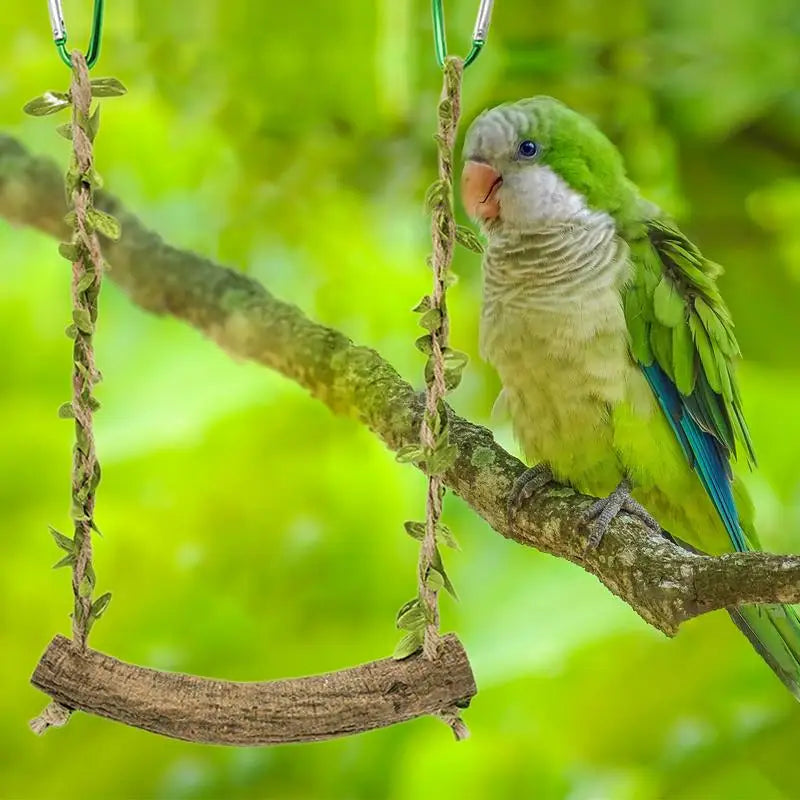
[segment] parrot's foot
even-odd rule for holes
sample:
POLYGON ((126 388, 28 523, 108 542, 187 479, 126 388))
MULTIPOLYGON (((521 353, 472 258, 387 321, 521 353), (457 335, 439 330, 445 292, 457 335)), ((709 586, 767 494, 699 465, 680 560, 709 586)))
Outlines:
POLYGON ((523 504, 546 485, 555 480, 549 465, 543 462, 524 471, 515 481, 508 498, 507 505, 508 513, 513 516, 519 511, 523 504))
POLYGON ((608 497, 598 500, 587 509, 582 516, 584 524, 588 526, 590 532, 586 547, 585 552, 598 547, 611 521, 622 511, 626 512, 638 518, 656 533, 661 533, 661 527, 655 518, 639 503, 630 496, 632 486, 629 480, 623 479, 617 487, 608 497))

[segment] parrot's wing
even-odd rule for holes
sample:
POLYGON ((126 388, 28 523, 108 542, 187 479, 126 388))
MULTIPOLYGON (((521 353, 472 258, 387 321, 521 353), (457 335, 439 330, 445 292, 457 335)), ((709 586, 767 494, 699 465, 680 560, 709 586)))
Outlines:
MULTIPOLYGON (((729 314, 713 281, 721 268, 705 259, 695 246, 673 226, 657 219, 646 224, 646 235, 635 240, 630 247, 635 273, 623 299, 633 355, 639 362, 673 430, 721 518, 736 551, 747 551, 758 542, 749 541, 741 526, 731 487, 731 460, 739 443, 751 465, 756 463, 732 369, 732 360, 739 354, 729 314)), ((800 699, 800 619, 792 605, 747 606, 729 609, 734 622, 798 699, 800 699)))
POLYGON ((692 467, 698 474, 723 521, 735 548, 741 551, 750 549, 740 524, 731 488, 732 476, 730 462, 740 444, 750 464, 756 463, 753 448, 744 417, 732 365, 739 352, 730 316, 714 283, 721 267, 704 258, 698 249, 674 226, 660 219, 646 222, 646 234, 631 244, 633 276, 624 293, 624 310, 634 358, 639 362, 692 467))

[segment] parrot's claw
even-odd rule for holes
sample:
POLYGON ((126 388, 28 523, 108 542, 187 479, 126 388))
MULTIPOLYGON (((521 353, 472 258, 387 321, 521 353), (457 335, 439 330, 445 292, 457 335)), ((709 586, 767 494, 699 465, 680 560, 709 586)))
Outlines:
POLYGON ((520 510, 524 503, 545 486, 555 480, 549 465, 543 462, 524 471, 515 481, 508 498, 507 507, 509 515, 513 516, 520 510))
POLYGON ((631 483, 625 478, 608 497, 598 500, 583 513, 582 520, 589 528, 589 535, 585 551, 596 549, 599 545, 611 521, 622 511, 626 512, 638 518, 656 533, 661 533, 661 526, 653 516, 638 502, 631 497, 631 483))

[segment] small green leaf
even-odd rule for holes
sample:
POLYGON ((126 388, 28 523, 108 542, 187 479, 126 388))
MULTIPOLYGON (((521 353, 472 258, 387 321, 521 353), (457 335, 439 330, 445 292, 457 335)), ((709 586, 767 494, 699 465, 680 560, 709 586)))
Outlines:
POLYGON ((63 534, 52 526, 47 526, 57 546, 61 549, 68 553, 74 553, 74 541, 69 537, 63 534))
POLYGON ((445 183, 440 180, 436 180, 427 188, 424 202, 426 210, 431 211, 442 203, 447 201, 447 189, 445 183))
POLYGON ((396 625, 398 629, 415 632, 424 630, 427 623, 424 612, 421 608, 417 607, 406 612, 398 619, 396 625))
POLYGON ((441 523, 437 523, 436 528, 436 538, 438 542, 454 550, 460 550, 460 546, 450 530, 447 526, 441 523))
POLYGON ((396 646, 392 655, 393 660, 402 660, 412 655, 420 650, 423 644, 423 638, 416 630, 405 634, 400 640, 396 646))
POLYGON ((80 362, 74 362, 74 367, 77 371, 83 378, 88 380, 89 376, 89 372, 84 364, 80 362))
POLYGON ((78 333, 77 325, 71 324, 65 328, 65 335, 69 338, 73 340, 77 337, 78 333))
MULTIPOLYGON (((445 386, 448 391, 455 389, 460 383, 463 375, 463 371, 467 364, 469 359, 465 353, 451 348, 444 348, 443 355, 445 386)), ((425 376, 427 384, 433 380, 434 374, 432 360, 426 364, 425 376)))
POLYGON ((44 116, 52 114, 64 109, 70 106, 71 102, 69 94, 61 92, 55 92, 49 91, 37 97, 25 104, 23 111, 32 116, 44 116))
POLYGON ((438 592, 443 588, 445 583, 442 573, 434 567, 432 565, 428 571, 425 582, 426 587, 432 591, 438 592))
POLYGON ((404 527, 407 533, 415 540, 420 541, 424 538, 426 528, 425 523, 412 521, 404 521, 404 527))
POLYGON ((109 605, 112 596, 110 592, 106 592, 94 601, 91 607, 90 614, 93 619, 99 619, 103 614, 109 605))
POLYGON ((398 611, 396 617, 398 621, 404 613, 411 608, 419 604, 419 597, 414 597, 402 605, 398 611))
POLYGON ((426 472, 430 475, 441 475, 451 468, 457 459, 459 450, 455 444, 450 444, 436 451, 426 462, 426 472))
POLYGON ((85 483, 73 493, 74 498, 76 502, 81 504, 85 504, 89 494, 91 490, 89 484, 85 483))
POLYGON ((435 377, 435 372, 434 359, 432 355, 427 359, 424 369, 424 375, 425 383, 429 386, 433 384, 435 377))
POLYGON ((62 419, 74 419, 75 415, 73 407, 71 402, 66 402, 59 406, 57 413, 58 417, 62 419))
POLYGON ((415 346, 418 350, 427 355, 431 355, 432 351, 432 338, 430 334, 419 337, 415 342, 415 346))
POLYGON ((91 88, 91 94, 95 97, 113 97, 125 95, 128 89, 117 79, 112 77, 106 78, 98 78, 90 80, 91 88))
POLYGON ((58 247, 58 251, 61 256, 73 263, 78 261, 81 253, 79 245, 69 242, 61 242, 58 247))
POLYGON ((111 215, 100 211, 94 208, 90 208, 87 213, 87 222, 90 227, 106 237, 115 241, 119 239, 121 235, 121 228, 118 220, 111 215))
POLYGON ((396 455, 396 461, 403 463, 416 462, 422 460, 425 455, 424 449, 418 444, 411 444, 403 447, 399 449, 396 455))
POLYGON ((67 199, 71 198, 73 192, 77 191, 80 187, 81 181, 81 177, 77 166, 73 161, 70 165, 66 173, 64 182, 67 195, 67 199))
POLYGON ((97 277, 94 272, 88 271, 81 277, 76 286, 76 291, 80 294, 96 283, 97 277))
POLYGON ((419 321, 420 326, 431 332, 438 330, 441 326, 443 317, 439 308, 431 308, 423 314, 419 321))
POLYGON ((85 521, 89 519, 85 512, 82 506, 74 502, 73 502, 71 507, 70 516, 73 521, 85 521))
POLYGON ((456 240, 459 244, 467 249, 477 253, 482 253, 484 249, 483 245, 478 237, 473 230, 465 226, 456 225, 455 236, 456 240))
POLYGON ((72 140, 72 123, 64 123, 56 126, 56 131, 59 135, 68 140, 72 140))
POLYGON ((93 142, 99 130, 100 124, 100 106, 98 104, 89 118, 86 128, 86 132, 91 141, 93 142))
POLYGON ((463 376, 463 371, 462 367, 457 369, 445 369, 444 377, 445 381, 445 387, 448 392, 452 391, 457 388, 461 381, 463 376))
POLYGON ((437 402, 437 413, 439 420, 440 430, 443 431, 447 430, 449 423, 449 412, 448 407, 444 399, 440 398, 437 402))
POLYGON ((454 587, 445 570, 439 549, 435 548, 431 564, 432 564, 432 569, 436 570, 441 576, 443 583, 443 588, 457 601, 458 597, 454 587))
MULTIPOLYGON (((461 549, 449 528, 441 523, 437 523, 435 529, 436 541, 441 544, 455 550, 461 549)), ((426 529, 426 525, 424 522, 406 521, 403 526, 410 537, 418 541, 422 541, 425 535, 426 529)))
POLYGON ((76 557, 74 553, 70 553, 54 564, 52 568, 56 569, 64 567, 72 567, 76 562, 76 557))
POLYGON ((414 599, 406 603, 398 612, 396 619, 396 627, 408 631, 424 631, 427 620, 426 614, 418 598, 414 599))
POLYGON ((84 135, 88 137, 89 115, 79 108, 74 108, 73 121, 83 133, 84 135))
POLYGON ((90 491, 93 491, 98 485, 101 479, 101 471, 99 466, 100 465, 96 463, 93 471, 90 477, 87 485, 90 491))
POLYGON ((415 313, 423 313, 427 311, 432 308, 432 300, 429 295, 425 295, 419 302, 412 310, 415 313))
POLYGON ((93 333, 93 326, 89 311, 85 309, 74 309, 72 315, 74 323, 79 330, 84 333, 89 334, 93 333))
POLYGON ((447 369, 462 369, 469 363, 469 356, 464 352, 450 348, 445 348, 443 355, 446 370, 447 369))
POLYGON ((447 419, 446 410, 443 414, 442 404, 437 404, 437 408, 432 412, 424 411, 424 419, 428 426, 434 434, 438 436, 442 434, 447 425, 447 419))
POLYGON ((68 212, 64 217, 64 221, 67 226, 74 228, 77 218, 75 210, 68 212))
POLYGON ((90 186, 93 190, 100 190, 103 186, 103 179, 97 170, 92 166, 88 171, 84 172, 80 177, 82 181, 90 186))
POLYGON ((93 585, 88 575, 80 581, 78 592, 80 597, 86 598, 91 596, 93 585))

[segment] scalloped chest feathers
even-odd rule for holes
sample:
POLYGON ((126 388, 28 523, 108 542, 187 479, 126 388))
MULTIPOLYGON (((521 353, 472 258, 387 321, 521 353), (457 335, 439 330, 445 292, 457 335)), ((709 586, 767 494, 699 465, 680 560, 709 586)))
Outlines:
POLYGON ((612 410, 623 402, 632 402, 647 413, 652 405, 643 376, 630 358, 620 290, 629 273, 628 247, 603 216, 590 226, 563 225, 531 235, 493 240, 484 257, 484 302, 481 321, 481 353, 496 368, 503 385, 501 400, 511 413, 514 430, 530 461, 548 461, 558 477, 596 492, 622 477, 622 467, 614 453, 612 410))

